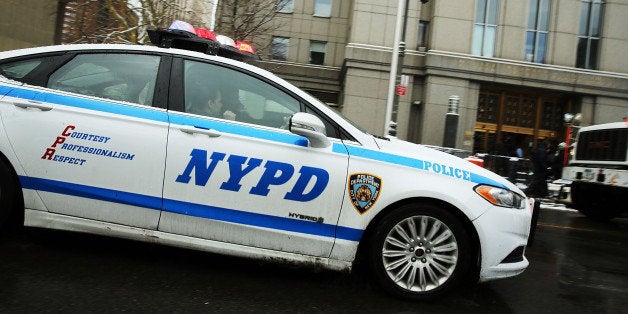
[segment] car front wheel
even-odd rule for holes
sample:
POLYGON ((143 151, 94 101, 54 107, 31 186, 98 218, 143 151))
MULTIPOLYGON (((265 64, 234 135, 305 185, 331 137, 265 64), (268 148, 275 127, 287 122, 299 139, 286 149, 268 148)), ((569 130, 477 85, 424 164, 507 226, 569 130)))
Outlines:
POLYGON ((469 238, 461 222, 445 208, 430 204, 410 204, 399 208, 383 219, 375 231, 369 254, 370 265, 380 285, 388 292, 394 295, 406 298, 421 299, 438 296, 458 286, 469 274, 472 257, 469 238))

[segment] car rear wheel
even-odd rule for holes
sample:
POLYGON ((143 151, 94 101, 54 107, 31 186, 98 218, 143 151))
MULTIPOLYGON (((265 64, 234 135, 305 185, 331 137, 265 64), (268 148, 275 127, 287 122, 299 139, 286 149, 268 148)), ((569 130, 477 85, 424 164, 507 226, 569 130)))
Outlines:
POLYGON ((12 211, 15 207, 16 193, 16 188, 14 183, 12 179, 13 177, 12 173, 5 165, 1 160, 0 162, 0 229, 6 226, 8 220, 12 211))
POLYGON ((406 298, 419 299, 435 297, 449 291, 459 285, 469 273, 472 257, 469 238, 461 222, 444 208, 429 204, 411 204, 399 208, 383 219, 375 231, 370 248, 369 258, 371 267, 379 284, 388 292, 394 295, 406 298))

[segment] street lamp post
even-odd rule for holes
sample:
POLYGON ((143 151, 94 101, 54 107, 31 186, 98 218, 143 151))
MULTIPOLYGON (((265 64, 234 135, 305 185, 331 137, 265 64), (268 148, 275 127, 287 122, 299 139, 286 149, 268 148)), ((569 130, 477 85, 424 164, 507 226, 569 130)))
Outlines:
MULTIPOLYGON (((409 0, 406 0, 404 8, 402 32, 399 44, 398 58, 397 69, 395 79, 395 85, 398 86, 403 85, 401 77, 402 77, 403 66, 406 47, 405 36, 406 38, 407 19, 409 3, 409 0)), ((391 115, 391 120, 393 124, 397 124, 397 116, 399 108, 399 99, 401 95, 398 91, 393 96, 393 101, 391 115)))
POLYGON ((456 95, 449 96, 448 107, 448 111, 446 115, 445 128, 443 143, 443 147, 448 147, 455 148, 459 116, 458 111, 460 101, 460 97, 456 95))
POLYGON ((401 44, 402 26, 405 25, 404 4, 404 0, 398 0, 398 6, 394 40, 390 74, 389 79, 389 84, 387 101, 386 106, 384 130, 384 136, 389 135, 392 116, 396 82, 399 60, 399 53, 401 44))
MULTIPOLYGON (((398 0, 398 6, 392 57, 387 102, 386 107, 384 131, 384 136, 391 135, 391 125, 396 125, 399 99, 399 95, 395 91, 395 87, 401 83, 401 75, 403 67, 403 60, 405 53, 405 49, 406 45, 405 41, 409 0, 405 0, 405 6, 404 4, 404 0, 398 0)), ((423 4, 427 3, 430 0, 419 0, 423 4)))

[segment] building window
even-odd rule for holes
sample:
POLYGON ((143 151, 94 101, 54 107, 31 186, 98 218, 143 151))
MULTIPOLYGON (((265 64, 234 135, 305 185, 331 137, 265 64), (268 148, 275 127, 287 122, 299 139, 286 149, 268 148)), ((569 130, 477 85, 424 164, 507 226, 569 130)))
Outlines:
POLYGON ((529 0, 529 6, 524 59, 526 61, 540 63, 545 63, 547 44, 549 25, 549 21, 551 6, 551 0, 529 0))
POLYGON ((326 42, 322 42, 312 41, 310 43, 310 51, 309 62, 310 64, 323 65, 325 60, 326 46, 326 42))
POLYGON ((421 47, 426 48, 428 44, 429 21, 419 21, 418 36, 417 40, 418 46, 418 50, 421 50, 420 46, 421 47))
POLYGON ((596 69, 597 67, 598 52, 599 48, 601 33, 601 27, 603 12, 603 1, 599 0, 583 0, 581 6, 581 10, 579 30, 576 63, 577 68, 596 69))
POLYGON ((500 95, 496 94, 480 93, 479 97, 477 115, 477 122, 498 123, 498 115, 500 95))
POLYGON ((315 0, 314 11, 314 16, 321 17, 330 17, 331 15, 332 0, 315 0))
POLYGON ((286 13, 293 13, 294 9, 294 0, 277 0, 276 8, 277 12, 286 13))
POLYGON ((498 19, 499 13, 499 0, 478 0, 476 3, 476 15, 473 33, 472 54, 488 57, 493 57, 494 55, 498 19))
POLYGON ((289 38, 283 37, 279 37, 275 36, 272 38, 271 53, 271 59, 275 60, 286 61, 287 59, 289 42, 289 38))

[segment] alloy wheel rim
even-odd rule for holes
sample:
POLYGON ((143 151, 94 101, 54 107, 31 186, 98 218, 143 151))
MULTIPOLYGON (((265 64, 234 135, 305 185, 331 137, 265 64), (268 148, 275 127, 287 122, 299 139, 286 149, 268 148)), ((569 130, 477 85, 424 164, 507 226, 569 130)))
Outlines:
POLYGON ((442 285, 451 277, 457 264, 459 251, 457 242, 453 233, 446 224, 433 217, 420 215, 404 219, 394 226, 385 238, 382 250, 382 257, 384 269, 391 280, 400 287, 406 290, 416 292, 424 292, 432 290, 442 285))

